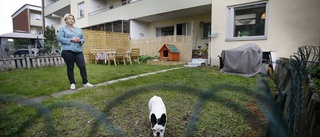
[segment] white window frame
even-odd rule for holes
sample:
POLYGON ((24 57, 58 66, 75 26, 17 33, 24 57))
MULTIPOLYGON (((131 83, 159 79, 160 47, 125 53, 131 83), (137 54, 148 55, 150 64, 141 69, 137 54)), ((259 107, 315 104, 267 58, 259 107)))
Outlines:
POLYGON ((228 6, 227 9, 227 37, 226 41, 232 41, 249 40, 265 40, 267 39, 268 21, 268 1, 264 1, 260 2, 256 2, 244 4, 238 5, 228 6), (234 21, 235 18, 234 11, 235 13, 234 8, 248 6, 255 5, 258 4, 266 4, 266 9, 265 14, 266 12, 265 24, 264 35, 260 36, 256 36, 238 37, 234 37, 234 28, 235 30, 234 21))
POLYGON ((78 10, 78 18, 84 18, 85 17, 85 13, 84 13, 85 12, 85 5, 84 5, 84 1, 83 2, 78 3, 78 6, 77 7, 79 8, 77 9, 78 10), (81 9, 84 12, 81 14, 81 9), (82 15, 83 14, 83 15, 82 15))

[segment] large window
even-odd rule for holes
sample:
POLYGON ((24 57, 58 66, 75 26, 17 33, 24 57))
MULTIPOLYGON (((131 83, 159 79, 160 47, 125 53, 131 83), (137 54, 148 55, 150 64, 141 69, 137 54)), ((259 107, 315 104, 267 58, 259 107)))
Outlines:
POLYGON ((173 26, 160 27, 156 28, 156 37, 164 36, 175 35, 186 35, 187 33, 187 25, 186 23, 182 23, 180 24, 176 24, 173 26))
POLYGON ((156 37, 165 36, 174 35, 174 26, 170 26, 166 27, 156 28, 156 37))
POLYGON ((228 7, 229 14, 228 15, 228 19, 227 36, 227 40, 249 40, 262 39, 266 39, 267 37, 266 33, 267 23, 267 2, 257 2, 259 3, 254 3, 228 7))
POLYGON ((78 18, 83 18, 85 14, 84 13, 84 9, 85 11, 84 6, 84 2, 82 2, 78 4, 78 18))

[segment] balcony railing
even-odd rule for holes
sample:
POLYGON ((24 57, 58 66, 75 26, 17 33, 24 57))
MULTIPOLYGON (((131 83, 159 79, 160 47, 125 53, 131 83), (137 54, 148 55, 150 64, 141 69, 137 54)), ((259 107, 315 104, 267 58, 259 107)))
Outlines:
POLYGON ((30 25, 35 26, 42 26, 42 20, 37 19, 33 18, 31 19, 30 20, 30 25))
POLYGON ((120 7, 125 5, 134 3, 142 0, 125 0, 127 1, 123 1, 118 3, 111 4, 106 6, 106 8, 100 9, 89 13, 89 16, 99 13, 109 10, 120 7))

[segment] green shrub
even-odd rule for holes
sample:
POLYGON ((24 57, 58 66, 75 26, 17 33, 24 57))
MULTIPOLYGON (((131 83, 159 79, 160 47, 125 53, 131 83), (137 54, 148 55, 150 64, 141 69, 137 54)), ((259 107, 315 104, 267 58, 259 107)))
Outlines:
POLYGON ((311 76, 316 87, 316 90, 314 90, 318 93, 320 93, 320 66, 309 66, 311 67, 307 67, 309 68, 307 69, 310 75, 311 76))
POLYGON ((140 55, 139 58, 140 61, 146 63, 148 59, 149 60, 160 59, 158 58, 160 57, 156 56, 151 57, 153 56, 144 55, 140 55))

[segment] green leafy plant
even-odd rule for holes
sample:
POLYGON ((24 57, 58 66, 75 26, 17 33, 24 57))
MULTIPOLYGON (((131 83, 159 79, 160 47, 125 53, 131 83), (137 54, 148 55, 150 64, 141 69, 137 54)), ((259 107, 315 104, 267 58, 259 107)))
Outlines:
POLYGON ((14 45, 32 45, 32 41, 28 39, 16 39, 12 42, 14 42, 14 45))
POLYGON ((308 71, 311 76, 315 78, 316 76, 317 78, 317 76, 320 71, 320 66, 310 66, 309 68, 308 66, 308 71))
POLYGON ((250 27, 244 27, 246 28, 242 31, 241 32, 241 36, 251 36, 252 34, 252 29, 248 28, 250 27))
POLYGON ((145 63, 149 60, 153 60, 158 59, 160 58, 157 56, 152 56, 144 55, 140 55, 139 58, 140 61, 145 63))
POLYGON ((311 66, 307 68, 308 71, 313 80, 313 81, 315 84, 316 88, 315 92, 320 93, 320 66, 311 66))

